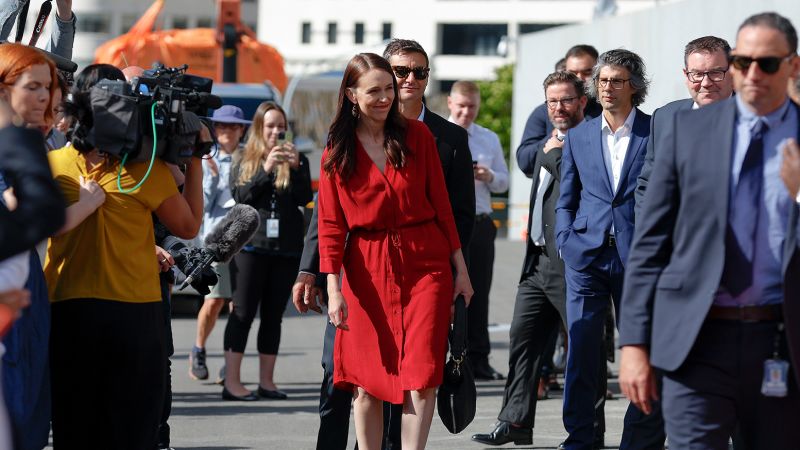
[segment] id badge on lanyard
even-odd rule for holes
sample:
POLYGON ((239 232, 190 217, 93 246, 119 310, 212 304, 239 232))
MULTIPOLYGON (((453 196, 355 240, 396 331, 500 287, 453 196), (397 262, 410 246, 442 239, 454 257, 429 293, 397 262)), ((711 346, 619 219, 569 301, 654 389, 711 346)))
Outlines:
POLYGON ((773 357, 764 361, 764 372, 761 390, 762 395, 769 397, 786 397, 788 392, 788 381, 789 363, 780 356, 780 348, 781 338, 783 334, 784 325, 780 323, 777 328, 774 344, 773 357))
POLYGON ((266 221, 266 237, 272 239, 279 238, 279 225, 280 221, 276 218, 268 218, 266 221))

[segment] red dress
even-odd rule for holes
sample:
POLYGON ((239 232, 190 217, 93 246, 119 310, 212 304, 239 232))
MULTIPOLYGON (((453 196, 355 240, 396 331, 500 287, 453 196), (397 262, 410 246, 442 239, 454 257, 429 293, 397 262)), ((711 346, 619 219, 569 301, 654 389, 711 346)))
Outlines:
POLYGON ((453 281, 450 260, 451 253, 460 247, 440 161, 433 136, 422 122, 409 119, 405 144, 410 150, 404 167, 396 169, 387 162, 384 173, 379 170, 361 145, 357 144, 355 171, 346 182, 337 175, 330 178, 323 170, 320 176, 318 202, 320 262, 320 272, 339 274, 343 265, 342 293, 348 307, 349 331, 337 330, 334 351, 334 382, 336 387, 347 390, 359 385, 374 397, 397 404, 403 403, 405 391, 437 387, 442 381, 453 292, 453 281))

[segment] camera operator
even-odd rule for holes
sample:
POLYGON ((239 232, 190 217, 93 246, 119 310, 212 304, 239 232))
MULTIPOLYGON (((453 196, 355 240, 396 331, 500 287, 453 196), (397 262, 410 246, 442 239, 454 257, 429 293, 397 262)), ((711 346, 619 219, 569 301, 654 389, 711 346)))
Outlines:
POLYGON ((155 244, 152 213, 176 236, 187 239, 197 235, 203 211, 201 163, 194 156, 187 167, 184 191, 180 194, 164 161, 122 163, 91 143, 93 116, 89 100, 90 88, 102 79, 125 80, 122 71, 110 65, 96 64, 87 67, 76 80, 72 101, 78 120, 72 132, 71 144, 48 155, 54 174, 69 204, 78 201, 81 181, 92 180, 105 194, 105 202, 64 234, 51 239, 45 268, 52 304, 53 443, 55 449, 84 447, 89 442, 105 448, 141 450, 154 448, 162 408, 166 366, 163 314, 158 276, 159 267, 154 263, 155 244))

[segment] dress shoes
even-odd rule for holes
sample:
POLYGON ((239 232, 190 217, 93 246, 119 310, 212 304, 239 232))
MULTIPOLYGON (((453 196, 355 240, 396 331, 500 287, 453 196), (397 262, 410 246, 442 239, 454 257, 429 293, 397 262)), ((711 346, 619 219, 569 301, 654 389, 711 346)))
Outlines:
POLYGON ((278 390, 269 390, 263 388, 259 385, 257 392, 260 397, 268 399, 280 400, 284 400, 288 398, 287 394, 285 392, 278 390))
POLYGON ((481 363, 473 363, 473 375, 476 380, 487 381, 504 380, 505 378, 502 374, 497 371, 486 362, 481 363))
POLYGON ((234 401, 255 401, 260 400, 258 396, 251 392, 249 394, 242 396, 237 396, 228 391, 227 388, 223 387, 222 396, 223 400, 234 401))
POLYGON ((493 445, 497 446, 512 442, 516 445, 532 445, 532 429, 513 426, 510 422, 499 421, 494 430, 488 434, 476 434, 471 437, 472 441, 488 445, 493 445))
MULTIPOLYGON (((594 437, 592 445, 592 450, 599 450, 605 448, 604 439, 604 434, 599 434, 594 437)), ((566 450, 565 443, 561 442, 557 448, 557 450, 566 450)))

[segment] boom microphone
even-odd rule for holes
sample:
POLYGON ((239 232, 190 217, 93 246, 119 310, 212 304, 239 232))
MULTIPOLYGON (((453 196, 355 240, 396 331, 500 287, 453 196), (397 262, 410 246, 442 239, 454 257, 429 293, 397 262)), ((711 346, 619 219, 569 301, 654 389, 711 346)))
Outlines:
POLYGON ((188 274, 186 279, 179 289, 182 290, 201 274, 202 270, 213 262, 228 263, 257 232, 260 220, 257 210, 251 206, 243 204, 236 204, 231 209, 206 237, 204 241, 206 255, 201 264, 199 264, 188 274))

